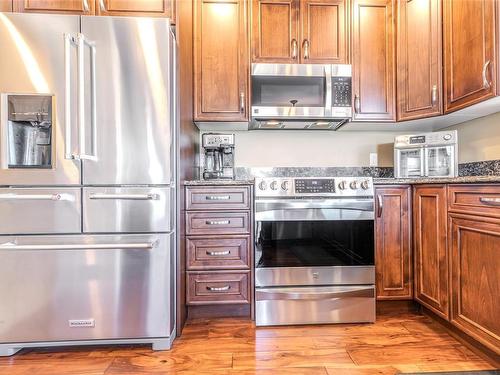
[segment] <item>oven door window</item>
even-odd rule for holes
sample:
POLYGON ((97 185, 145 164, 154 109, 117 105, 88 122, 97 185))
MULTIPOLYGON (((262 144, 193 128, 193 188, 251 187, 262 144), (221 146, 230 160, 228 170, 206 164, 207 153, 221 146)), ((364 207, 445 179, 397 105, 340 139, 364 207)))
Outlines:
POLYGON ((374 265, 374 220, 344 220, 342 221, 263 221, 257 223, 256 265, 260 268, 273 267, 298 267, 321 266, 359 266, 374 265))

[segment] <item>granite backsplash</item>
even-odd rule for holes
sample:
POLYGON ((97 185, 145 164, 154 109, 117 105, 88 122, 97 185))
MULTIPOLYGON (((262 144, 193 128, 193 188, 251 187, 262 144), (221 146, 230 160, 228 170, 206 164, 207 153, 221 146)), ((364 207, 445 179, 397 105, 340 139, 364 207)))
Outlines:
MULTIPOLYGON (((351 176, 356 177, 369 176, 375 178, 394 178, 394 169, 391 167, 267 167, 263 168, 253 167, 236 167, 235 170, 236 179, 246 180, 258 177, 310 177, 314 176, 321 177, 344 177, 351 176)), ((500 160, 492 160, 490 161, 484 161, 459 164, 459 176, 485 176, 500 175, 500 160)))

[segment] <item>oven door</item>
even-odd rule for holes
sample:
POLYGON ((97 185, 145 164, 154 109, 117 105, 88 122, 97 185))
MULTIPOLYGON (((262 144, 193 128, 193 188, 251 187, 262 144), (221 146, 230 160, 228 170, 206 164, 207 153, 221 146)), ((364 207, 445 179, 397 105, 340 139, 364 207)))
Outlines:
POLYGON ((273 200, 257 200, 256 205, 256 229, 255 260, 256 268, 255 279, 256 287, 320 285, 368 285, 374 283, 374 226, 373 199, 354 199, 350 200, 318 199, 277 199, 273 200))

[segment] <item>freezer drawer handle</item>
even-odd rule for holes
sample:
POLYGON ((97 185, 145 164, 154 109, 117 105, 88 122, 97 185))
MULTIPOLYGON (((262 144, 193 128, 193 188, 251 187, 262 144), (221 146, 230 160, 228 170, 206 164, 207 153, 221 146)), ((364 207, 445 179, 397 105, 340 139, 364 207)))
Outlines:
POLYGON ((318 293, 305 292, 305 293, 290 291, 292 292, 283 292, 279 291, 277 292, 271 289, 263 290, 256 290, 256 294, 255 296, 257 300, 322 300, 335 298, 356 297, 374 297, 374 291, 373 287, 360 289, 330 292, 318 293))
POLYGON ((75 199, 73 195, 69 194, 28 194, 24 195, 20 194, 9 193, 5 194, 0 194, 0 200, 40 200, 63 201, 74 201, 75 199))
POLYGON ((160 200, 159 194, 109 194, 93 193, 95 194, 90 194, 89 198, 93 200, 160 200))
POLYGON ((223 195, 225 196, 206 196, 206 200, 215 200, 213 201, 222 200, 229 200, 232 198, 228 195, 223 195))
POLYGON ((210 256, 220 256, 229 255, 230 253, 230 251, 228 250, 224 251, 206 251, 206 254, 210 256))
POLYGON ((153 242, 137 243, 115 243, 93 244, 70 244, 48 245, 18 245, 11 242, 2 244, 0 246, 0 250, 94 250, 117 249, 140 249, 149 250, 154 248, 158 246, 157 240, 153 242))
POLYGON ((500 206, 500 198, 486 198, 482 197, 481 199, 480 197, 480 202, 481 202, 488 205, 496 206, 500 206))
POLYGON ((230 285, 227 285, 223 287, 211 287, 207 286, 206 289, 209 291, 222 292, 230 290, 230 285))
POLYGON ((230 224, 230 220, 207 220, 206 223, 206 225, 228 225, 230 224))

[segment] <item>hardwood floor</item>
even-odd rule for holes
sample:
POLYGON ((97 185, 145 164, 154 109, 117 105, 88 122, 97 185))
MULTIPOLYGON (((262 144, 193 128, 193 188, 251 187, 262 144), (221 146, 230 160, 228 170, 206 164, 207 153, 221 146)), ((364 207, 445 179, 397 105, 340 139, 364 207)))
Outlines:
POLYGON ((224 375, 228 374, 333 375, 364 375, 373 374, 390 375, 407 372, 475 370, 494 369, 492 365, 450 336, 444 328, 429 318, 419 314, 404 303, 379 303, 378 318, 376 324, 255 328, 251 321, 244 319, 195 320, 188 323, 181 338, 175 341, 173 349, 168 352, 153 352, 146 346, 67 348, 36 350, 26 350, 11 358, 0 358, 0 374, 16 375, 21 374, 43 375, 66 374, 77 375, 196 374, 224 375))

